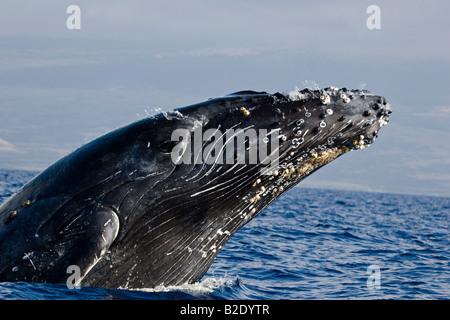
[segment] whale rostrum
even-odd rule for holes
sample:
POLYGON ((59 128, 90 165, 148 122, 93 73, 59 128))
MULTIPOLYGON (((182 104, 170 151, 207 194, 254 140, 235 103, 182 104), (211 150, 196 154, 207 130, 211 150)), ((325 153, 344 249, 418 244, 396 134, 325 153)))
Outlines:
POLYGON ((109 288, 150 288, 161 285, 176 285, 199 281, 232 235, 284 193, 321 167, 350 151, 368 147, 378 135, 380 128, 387 124, 392 109, 386 100, 367 91, 340 89, 332 87, 319 90, 294 90, 290 92, 270 94, 265 92, 243 91, 152 116, 115 130, 86 144, 49 167, 26 184, 0 207, 0 281, 67 283, 69 266, 76 266, 79 271, 77 283, 83 286, 97 286, 109 288))

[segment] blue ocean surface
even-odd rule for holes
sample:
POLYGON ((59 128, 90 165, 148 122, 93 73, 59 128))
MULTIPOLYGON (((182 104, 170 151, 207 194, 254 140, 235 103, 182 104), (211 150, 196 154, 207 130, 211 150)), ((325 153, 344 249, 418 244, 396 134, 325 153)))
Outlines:
MULTIPOLYGON (((90 288, 70 289, 64 284, 0 283, 0 299, 98 299, 102 300, 121 299, 149 299, 153 300, 170 299, 450 299, 449 240, 450 198, 425 196, 372 193, 301 188, 301 184, 288 192, 235 234, 221 252, 208 272, 199 283, 139 290, 113 290, 101 288, 90 288)), ((15 170, 0 170, 0 204, 36 174, 32 172, 15 170)))

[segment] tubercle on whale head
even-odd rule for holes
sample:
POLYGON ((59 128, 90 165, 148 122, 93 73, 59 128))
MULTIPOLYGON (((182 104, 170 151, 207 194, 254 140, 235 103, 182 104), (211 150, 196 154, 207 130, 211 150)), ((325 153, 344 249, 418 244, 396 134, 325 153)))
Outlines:
POLYGON ((279 167, 270 172, 269 178, 257 177, 253 184, 254 190, 244 198, 250 205, 247 217, 249 221, 255 214, 254 208, 260 204, 261 208, 318 169, 351 150, 363 149, 369 146, 377 138, 380 128, 387 124, 391 110, 389 103, 382 97, 373 95, 370 91, 339 89, 332 87, 319 90, 296 90, 286 93, 276 93, 270 96, 274 103, 269 107, 260 107, 257 102, 253 108, 245 108, 251 112, 244 117, 244 121, 258 123, 258 127, 280 128, 279 167), (250 118, 255 118, 253 122, 250 118))
POLYGON ((381 127, 387 125, 389 116, 392 112, 390 105, 384 97, 376 96, 367 90, 350 90, 330 87, 324 89, 312 91, 307 89, 301 91, 297 89, 283 94, 277 93, 273 95, 276 113, 281 114, 278 121, 283 136, 288 137, 283 141, 292 143, 294 149, 308 141, 316 143, 322 149, 317 151, 323 151, 325 147, 338 147, 346 151, 366 148, 375 140, 381 127), (320 143, 322 139, 326 139, 325 143, 320 143))
POLYGON ((378 135, 380 128, 387 124, 391 110, 390 106, 383 97, 373 95, 371 92, 363 90, 351 90, 330 87, 319 90, 313 90, 305 89, 301 91, 297 89, 286 93, 269 94, 265 92, 242 91, 220 98, 212 99, 194 106, 178 109, 180 113, 191 119, 191 123, 200 123, 200 127, 225 131, 230 128, 252 128, 256 130, 266 130, 270 133, 277 129, 280 146, 278 151, 282 161, 288 155, 292 158, 301 154, 303 161, 315 154, 319 154, 336 148, 339 152, 330 152, 337 156, 350 150, 363 149, 370 145, 378 135))

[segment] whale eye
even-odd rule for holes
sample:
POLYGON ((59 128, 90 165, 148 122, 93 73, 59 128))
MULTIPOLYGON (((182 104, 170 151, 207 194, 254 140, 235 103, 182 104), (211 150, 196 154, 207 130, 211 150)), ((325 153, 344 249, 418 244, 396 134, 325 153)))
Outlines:
POLYGON ((163 142, 162 142, 159 148, 162 153, 171 153, 176 145, 180 143, 180 141, 174 141, 168 140, 163 142))

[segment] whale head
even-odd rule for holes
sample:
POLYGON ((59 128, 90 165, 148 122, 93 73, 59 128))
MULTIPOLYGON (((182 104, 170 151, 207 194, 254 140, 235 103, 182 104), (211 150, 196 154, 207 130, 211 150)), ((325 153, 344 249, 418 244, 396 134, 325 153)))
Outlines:
MULTIPOLYGON (((135 172, 136 177, 148 176, 145 193, 138 193, 139 205, 133 204, 133 212, 129 212, 121 234, 116 241, 117 255, 112 254, 109 261, 117 260, 122 277, 105 277, 103 273, 94 272, 87 276, 86 283, 94 285, 114 284, 124 286, 135 287, 178 284, 200 280, 230 237, 280 196, 321 167, 352 150, 364 149, 371 145, 377 136, 381 127, 387 124, 392 109, 386 100, 367 91, 338 89, 332 87, 321 90, 296 90, 286 93, 269 94, 264 92, 243 91, 172 111, 144 121, 142 128, 135 132, 133 140, 143 147, 155 150, 149 154, 158 161, 150 161, 143 151, 139 153, 146 169, 145 173, 135 172), (133 256, 137 244, 140 266, 130 257, 123 262, 123 256, 133 256), (127 270, 133 270, 134 276, 128 275, 127 270)), ((98 270, 109 268, 108 263, 98 263, 98 270)), ((131 210, 124 207, 117 211, 131 210)))
POLYGON ((321 167, 352 150, 363 149, 371 145, 377 136, 381 127, 387 124, 392 109, 386 100, 367 91, 339 89, 331 87, 319 90, 296 90, 286 93, 269 94, 265 92, 243 91, 147 118, 118 129, 87 144, 59 161, 36 177, 0 207, 0 281, 66 282, 67 266, 78 265, 81 285, 114 288, 148 288, 160 285, 176 285, 200 280, 231 236, 279 197, 321 167), (31 251, 33 263, 22 257, 31 251))
MULTIPOLYGON (((172 135, 166 151, 170 150, 174 164, 195 164, 184 169, 200 175, 198 171, 204 170, 210 174, 215 170, 222 171, 226 168, 238 165, 240 171, 259 169, 263 175, 276 175, 288 170, 288 176, 294 177, 296 182, 305 178, 308 174, 348 151, 369 147, 378 136, 379 129, 388 123, 391 112, 390 104, 382 97, 374 95, 368 91, 340 89, 332 87, 313 91, 306 89, 302 91, 296 90, 286 93, 268 94, 265 92, 242 91, 224 97, 210 100, 204 103, 177 110, 178 115, 183 115, 178 120, 184 125, 182 130, 179 125, 174 131, 178 134, 172 135)), ((166 134, 159 143, 167 146, 168 139, 166 134)))

